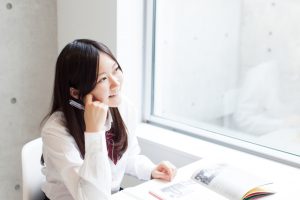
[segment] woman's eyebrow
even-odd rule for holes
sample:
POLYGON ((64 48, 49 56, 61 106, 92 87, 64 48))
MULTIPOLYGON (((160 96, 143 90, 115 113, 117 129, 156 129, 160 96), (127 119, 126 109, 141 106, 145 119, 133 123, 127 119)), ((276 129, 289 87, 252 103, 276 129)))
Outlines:
POLYGON ((104 73, 101 73, 97 75, 98 77, 104 75, 108 74, 106 72, 102 72, 104 73))
MULTIPOLYGON (((108 73, 105 72, 101 73, 97 75, 98 77, 104 75, 108 75, 106 74, 108 73)), ((114 62, 111 66, 112 68, 117 65, 118 66, 117 62, 114 62)))

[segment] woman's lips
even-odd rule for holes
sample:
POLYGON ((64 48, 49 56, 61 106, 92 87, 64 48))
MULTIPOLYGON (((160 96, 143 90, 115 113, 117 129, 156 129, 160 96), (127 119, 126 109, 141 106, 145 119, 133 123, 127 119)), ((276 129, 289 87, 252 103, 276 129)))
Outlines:
POLYGON ((111 98, 112 98, 118 95, 119 94, 114 94, 112 95, 108 96, 111 98))

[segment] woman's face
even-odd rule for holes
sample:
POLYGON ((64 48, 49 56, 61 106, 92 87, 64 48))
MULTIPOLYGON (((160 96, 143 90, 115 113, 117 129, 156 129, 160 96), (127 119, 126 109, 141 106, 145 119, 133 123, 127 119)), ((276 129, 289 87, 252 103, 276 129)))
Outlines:
POLYGON ((96 86, 91 92, 95 100, 101 101, 101 102, 106 104, 110 107, 117 107, 121 102, 121 88, 123 80, 123 74, 120 68, 116 62, 108 55, 104 53, 100 52, 100 59, 98 70, 99 68, 97 82, 96 86))

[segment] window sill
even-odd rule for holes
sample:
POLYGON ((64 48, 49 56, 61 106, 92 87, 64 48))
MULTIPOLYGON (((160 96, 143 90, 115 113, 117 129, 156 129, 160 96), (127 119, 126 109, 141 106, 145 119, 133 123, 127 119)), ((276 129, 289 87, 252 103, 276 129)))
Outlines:
MULTIPOLYGON (((137 135, 141 140, 150 142, 150 143, 164 147, 166 149, 173 149, 182 154, 178 156, 186 156, 192 158, 192 160, 199 158, 207 158, 214 159, 231 163, 238 167, 247 168, 250 166, 269 166, 272 168, 280 170, 292 169, 299 170, 300 158, 289 154, 277 151, 264 147, 255 147, 257 145, 249 144, 256 148, 259 148, 260 150, 265 152, 265 159, 261 156, 256 155, 244 152, 206 141, 176 132, 145 123, 140 123, 137 128, 137 135), (282 158, 288 161, 286 163, 278 162, 282 158), (289 164, 290 162, 297 163, 292 166, 289 164)), ((160 152, 156 152, 158 156, 160 152)), ((169 158, 163 158, 167 160, 169 158)))

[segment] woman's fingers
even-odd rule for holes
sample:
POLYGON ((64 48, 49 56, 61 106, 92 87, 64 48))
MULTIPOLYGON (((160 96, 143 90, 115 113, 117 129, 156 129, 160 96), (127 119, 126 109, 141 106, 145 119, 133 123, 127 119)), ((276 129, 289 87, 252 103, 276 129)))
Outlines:
POLYGON ((165 172, 173 176, 175 176, 176 172, 177 171, 175 166, 171 163, 168 161, 163 161, 161 164, 162 170, 165 170, 165 172))
POLYGON ((85 107, 84 118, 86 126, 86 131, 89 132, 97 132, 104 128, 104 126, 108 110, 108 106, 105 104, 99 101, 93 101, 93 95, 89 94, 88 93, 85 97, 85 107))
POLYGON ((87 104, 92 103, 93 96, 91 95, 93 94, 87 94, 84 99, 84 103, 87 104))
POLYGON ((154 171, 153 174, 153 178, 158 179, 166 180, 169 181, 170 180, 170 176, 167 174, 163 172, 158 171, 154 171))
POLYGON ((162 179, 164 180, 171 181, 174 177, 176 175, 176 171, 177 171, 175 166, 169 162, 168 161, 164 161, 157 165, 157 167, 153 170, 152 174, 152 178, 162 179))

